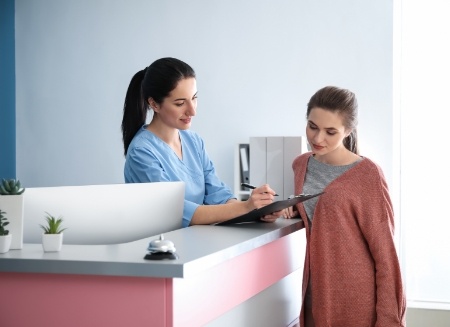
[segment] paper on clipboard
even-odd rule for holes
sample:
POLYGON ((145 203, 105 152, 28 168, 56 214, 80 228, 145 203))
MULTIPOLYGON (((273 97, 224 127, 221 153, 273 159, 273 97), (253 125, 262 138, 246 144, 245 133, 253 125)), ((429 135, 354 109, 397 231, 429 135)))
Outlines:
POLYGON ((307 200, 319 196, 325 192, 321 192, 316 194, 302 194, 290 199, 277 201, 270 204, 261 208, 253 210, 248 213, 229 220, 218 223, 215 225, 225 225, 245 223, 259 221, 261 217, 290 207, 307 200))

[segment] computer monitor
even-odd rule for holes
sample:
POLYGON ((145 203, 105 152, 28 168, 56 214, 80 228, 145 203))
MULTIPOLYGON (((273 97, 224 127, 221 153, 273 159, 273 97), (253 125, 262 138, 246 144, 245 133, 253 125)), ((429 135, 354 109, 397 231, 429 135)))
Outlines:
POLYGON ((65 229, 63 243, 68 244, 99 245, 126 243, 182 228, 182 217, 184 201, 184 182, 157 182, 153 183, 141 183, 98 185, 25 188, 24 197, 24 243, 41 243, 43 230, 38 226, 46 224, 46 212, 56 218, 62 216, 65 229))

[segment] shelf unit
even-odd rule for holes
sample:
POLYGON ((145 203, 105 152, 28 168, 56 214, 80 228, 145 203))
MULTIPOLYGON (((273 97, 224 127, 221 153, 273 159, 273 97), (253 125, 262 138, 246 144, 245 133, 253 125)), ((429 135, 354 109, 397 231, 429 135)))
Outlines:
POLYGON ((264 136, 262 137, 250 137, 249 143, 238 143, 235 148, 234 173, 234 193, 238 200, 247 200, 251 193, 251 190, 245 189, 240 186, 241 182, 241 167, 240 149, 242 144, 249 145, 249 170, 250 176, 249 183, 258 186, 267 183, 280 195, 279 199, 285 199, 294 193, 294 177, 292 169, 292 163, 296 156, 309 151, 307 144, 306 137, 302 136, 264 136))

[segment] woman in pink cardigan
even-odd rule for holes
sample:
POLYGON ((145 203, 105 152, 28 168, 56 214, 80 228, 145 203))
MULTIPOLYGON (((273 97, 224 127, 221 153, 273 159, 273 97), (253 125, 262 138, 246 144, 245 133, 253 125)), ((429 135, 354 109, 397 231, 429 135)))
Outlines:
POLYGON ((356 129, 357 119, 357 101, 354 94, 348 90, 329 86, 321 89, 312 96, 307 107, 307 119, 306 136, 312 151, 297 157, 293 163, 296 194, 303 193, 314 194, 325 190, 322 195, 297 205, 294 213, 291 208, 286 214, 288 218, 299 213, 306 226, 307 244, 303 278, 302 305, 300 316, 300 326, 333 327, 356 327, 375 326, 382 327, 405 326, 406 303, 398 258, 394 242, 394 214, 386 180, 380 167, 369 159, 358 154, 356 129))

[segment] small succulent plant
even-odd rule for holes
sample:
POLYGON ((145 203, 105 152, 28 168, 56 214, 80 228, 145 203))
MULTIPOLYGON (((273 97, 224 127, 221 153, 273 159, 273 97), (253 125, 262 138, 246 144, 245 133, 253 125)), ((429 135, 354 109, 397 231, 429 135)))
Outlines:
POLYGON ((61 225, 63 221, 63 219, 61 216, 57 218, 51 215, 47 212, 46 213, 46 218, 47 224, 46 226, 42 225, 39 226, 44 230, 44 234, 59 234, 63 232, 66 228, 61 228, 61 225))
POLYGON ((15 179, 2 179, 2 183, 0 185, 0 195, 18 195, 22 194, 25 190, 21 185, 20 181, 15 179))
POLYGON ((0 236, 4 236, 9 234, 9 230, 6 230, 5 228, 9 223, 4 215, 7 213, 1 210, 0 211, 0 236))

